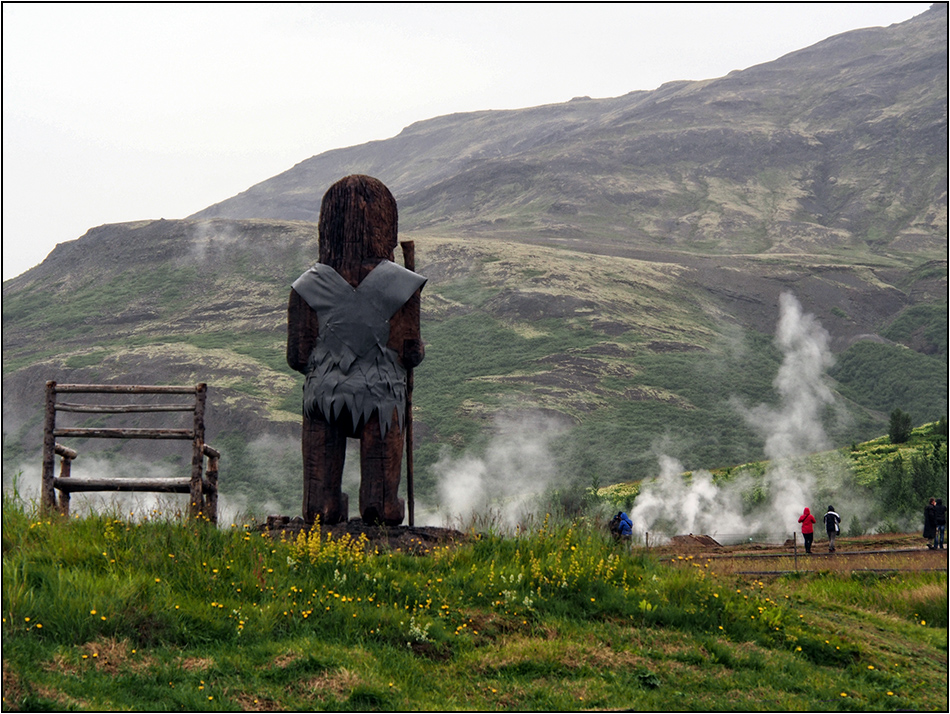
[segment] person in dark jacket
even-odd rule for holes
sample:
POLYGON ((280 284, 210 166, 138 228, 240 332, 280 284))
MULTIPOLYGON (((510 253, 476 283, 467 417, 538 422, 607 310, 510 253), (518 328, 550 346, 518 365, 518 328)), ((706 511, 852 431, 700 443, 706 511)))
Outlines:
POLYGON ((840 516, 834 510, 833 506, 829 505, 828 510, 824 516, 824 521, 829 542, 829 552, 835 552, 836 548, 834 543, 839 532, 840 516))
POLYGON ((815 518, 810 512, 809 508, 805 507, 802 516, 797 520, 803 525, 801 526, 806 553, 810 555, 814 534, 813 526, 816 522, 815 518))
MULTIPOLYGON (((929 541, 936 540, 936 500, 932 497, 925 508, 924 521, 923 538, 929 541)), ((933 549, 935 544, 928 542, 928 548, 933 549)))
POLYGON ((943 503, 941 499, 936 499, 935 506, 935 515, 934 519, 935 525, 935 529, 933 549, 944 549, 944 539, 946 526, 947 508, 943 503))

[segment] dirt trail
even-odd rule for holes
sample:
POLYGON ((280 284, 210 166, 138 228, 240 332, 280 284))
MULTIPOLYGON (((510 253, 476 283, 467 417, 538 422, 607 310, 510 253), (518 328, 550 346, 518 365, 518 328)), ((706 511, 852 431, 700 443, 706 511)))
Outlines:
POLYGON ((774 574, 795 571, 913 571, 948 570, 948 550, 930 550, 923 538, 915 534, 885 534, 841 538, 837 540, 835 553, 829 552, 827 540, 816 541, 810 554, 806 554, 800 541, 796 544, 790 541, 780 545, 746 544, 731 546, 712 545, 704 538, 679 537, 669 544, 652 549, 661 559, 676 564, 702 564, 719 572, 774 574))

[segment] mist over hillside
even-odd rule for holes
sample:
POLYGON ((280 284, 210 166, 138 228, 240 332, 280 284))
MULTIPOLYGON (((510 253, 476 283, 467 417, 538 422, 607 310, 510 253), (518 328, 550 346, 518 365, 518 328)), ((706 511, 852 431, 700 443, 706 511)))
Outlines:
MULTIPOLYGON (((388 184, 399 204, 400 238, 415 240, 418 270, 429 278, 421 300, 427 356, 416 375, 417 496, 443 514, 460 479, 470 500, 503 491, 510 507, 524 495, 499 489, 499 475, 517 472, 534 483, 529 492, 557 492, 567 501, 586 487, 650 477, 671 459, 686 469, 711 469, 763 458, 769 437, 743 416, 750 407, 771 414, 784 399, 775 385, 785 357, 776 335, 786 294, 828 334, 828 357, 818 378, 830 395, 813 417, 832 446, 884 433, 889 411, 901 407, 920 424, 947 413, 947 8, 939 5, 901 25, 845 33, 771 62, 711 80, 671 82, 653 91, 516 110, 465 113, 416 122, 392 139, 326 152, 188 218, 103 225, 55 249, 42 264, 3 284, 3 466, 5 483, 20 469, 28 482, 38 473, 44 382, 209 383, 208 441, 222 450, 222 494, 238 508, 264 504, 294 514, 300 506, 300 378, 284 362, 289 284, 318 257, 316 218, 325 188, 348 173, 370 173, 388 184)), ((161 443, 80 443, 74 474, 140 459, 169 471, 183 467, 188 457, 161 443)), ((356 479, 351 455, 345 483, 356 479)))

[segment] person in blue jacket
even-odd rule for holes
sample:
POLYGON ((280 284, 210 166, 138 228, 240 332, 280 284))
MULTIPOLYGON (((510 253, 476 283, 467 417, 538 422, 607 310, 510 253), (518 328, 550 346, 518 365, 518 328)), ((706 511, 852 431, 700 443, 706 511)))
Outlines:
POLYGON ((632 536, 632 522, 629 517, 625 512, 621 511, 610 521, 609 528, 615 540, 629 540, 632 536))

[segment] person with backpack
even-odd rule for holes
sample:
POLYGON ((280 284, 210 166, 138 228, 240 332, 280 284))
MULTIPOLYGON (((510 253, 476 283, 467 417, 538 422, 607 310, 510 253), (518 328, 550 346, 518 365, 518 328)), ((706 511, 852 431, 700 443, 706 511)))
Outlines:
POLYGON ((615 540, 629 540, 632 536, 632 521, 625 512, 621 511, 613 517, 609 524, 609 529, 615 540))
POLYGON ((944 549, 944 540, 946 525, 947 507, 943 504, 942 499, 936 499, 935 506, 935 529, 933 549, 944 549))
POLYGON ((833 506, 829 505, 827 513, 824 516, 824 521, 829 542, 829 552, 836 552, 835 541, 840 529, 840 516, 834 511, 833 506))
POLYGON ((815 518, 810 512, 809 507, 804 507, 804 511, 797 521, 802 524, 801 529, 806 553, 811 555, 811 549, 814 536, 813 526, 816 522, 815 518))

